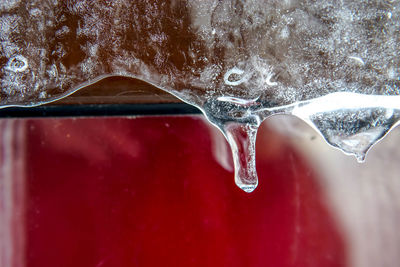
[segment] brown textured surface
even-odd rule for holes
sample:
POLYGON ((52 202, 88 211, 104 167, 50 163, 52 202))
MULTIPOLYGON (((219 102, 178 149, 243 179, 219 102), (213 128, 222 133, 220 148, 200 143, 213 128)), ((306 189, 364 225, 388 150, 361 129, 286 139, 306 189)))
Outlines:
POLYGON ((150 104, 161 103, 176 103, 181 101, 172 95, 149 84, 140 80, 136 79, 121 77, 108 77, 96 83, 81 89, 69 96, 53 103, 59 105, 84 104, 141 104, 146 103, 150 104))

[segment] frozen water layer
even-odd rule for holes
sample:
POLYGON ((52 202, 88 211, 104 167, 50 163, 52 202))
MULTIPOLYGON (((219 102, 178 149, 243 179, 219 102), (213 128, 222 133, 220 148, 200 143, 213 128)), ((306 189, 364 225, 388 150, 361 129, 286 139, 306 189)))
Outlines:
MULTIPOLYGON (((181 99, 202 109, 211 122, 218 126, 231 143, 235 155, 240 151, 252 151, 242 146, 255 144, 256 129, 263 119, 277 112, 288 113, 293 112, 319 130, 329 143, 362 159, 369 147, 383 136, 397 121, 397 107, 387 103, 396 102, 400 84, 400 21, 399 17, 400 1, 393 0, 357 1, 311 1, 303 0, 281 1, 270 0, 228 1, 166 1, 162 0, 101 2, 85 0, 77 1, 50 1, 29 0, 25 1, 10 1, 0 7, 0 105, 4 107, 12 105, 31 106, 59 99, 86 85, 108 76, 119 75, 141 79, 175 95, 181 99), (371 106, 367 100, 359 95, 387 96, 371 106), (246 129, 245 140, 236 136, 239 129, 246 129), (352 97, 338 93, 355 93, 358 97, 352 97)), ((240 183, 246 180, 256 186, 255 170, 236 170, 236 181, 240 183)), ((254 168, 254 154, 250 157, 237 157, 235 168, 254 168), (248 158, 249 164, 242 164, 243 158, 248 158)))

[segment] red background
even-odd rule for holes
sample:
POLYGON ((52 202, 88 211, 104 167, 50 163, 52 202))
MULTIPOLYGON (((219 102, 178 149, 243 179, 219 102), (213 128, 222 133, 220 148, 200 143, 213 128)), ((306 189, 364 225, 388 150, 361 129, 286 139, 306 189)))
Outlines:
POLYGON ((182 117, 103 118, 89 119, 44 119, 27 121, 27 229, 26 266, 36 267, 72 266, 76 267, 161 266, 346 266, 345 244, 333 216, 328 209, 315 172, 294 148, 282 137, 265 127, 260 130, 257 143, 257 168, 260 180, 259 187, 249 195, 235 186, 232 172, 226 170, 219 165, 212 153, 211 127, 199 117, 182 117))

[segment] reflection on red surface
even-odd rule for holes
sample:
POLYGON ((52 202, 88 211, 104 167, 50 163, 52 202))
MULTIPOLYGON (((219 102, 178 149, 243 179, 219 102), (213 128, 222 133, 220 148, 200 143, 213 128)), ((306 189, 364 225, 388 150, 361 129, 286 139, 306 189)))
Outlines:
POLYGON ((26 262, 29 267, 73 266, 77 267, 162 266, 346 266, 345 246, 336 225, 324 203, 324 198, 312 171, 291 146, 280 136, 264 127, 259 134, 257 145, 257 166, 260 179, 259 187, 251 194, 244 193, 234 185, 233 173, 225 170, 215 160, 212 154, 212 141, 209 126, 199 117, 143 117, 145 118, 49 119, 28 121, 27 182, 27 235, 26 262))

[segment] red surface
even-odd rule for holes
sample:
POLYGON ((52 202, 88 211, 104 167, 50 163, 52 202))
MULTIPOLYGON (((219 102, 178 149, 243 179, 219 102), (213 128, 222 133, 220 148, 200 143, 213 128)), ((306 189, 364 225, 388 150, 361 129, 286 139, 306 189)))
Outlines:
POLYGON ((290 145, 281 137, 266 128, 259 132, 257 146, 257 166, 260 179, 259 187, 251 194, 244 193, 234 185, 233 173, 225 170, 213 158, 209 126, 198 117, 146 117, 133 119, 48 119, 28 121, 27 180, 27 267, 70 266, 74 267, 187 266, 345 266, 346 259, 344 242, 328 209, 313 172, 290 145))

